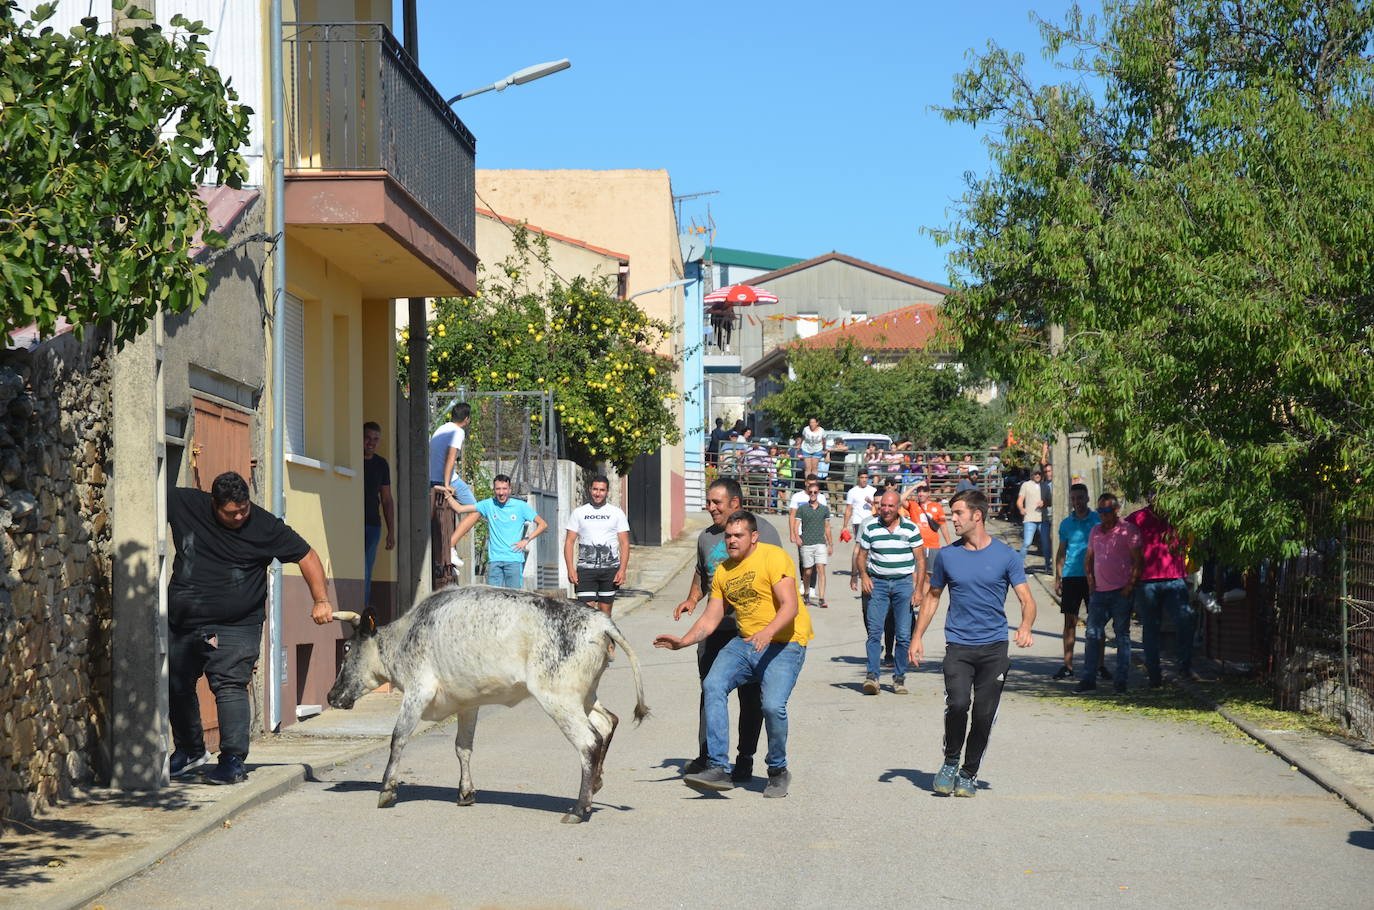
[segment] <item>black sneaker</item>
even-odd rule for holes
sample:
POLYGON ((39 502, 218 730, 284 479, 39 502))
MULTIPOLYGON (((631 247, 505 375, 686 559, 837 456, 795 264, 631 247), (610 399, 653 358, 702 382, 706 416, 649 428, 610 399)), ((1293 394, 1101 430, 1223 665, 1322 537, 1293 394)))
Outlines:
POLYGON ((753 761, 752 757, 744 757, 742 756, 737 758, 731 773, 731 780, 737 784, 747 783, 752 779, 753 773, 753 761))
POLYGON ((695 789, 705 791, 727 791, 734 787, 730 773, 724 767, 713 766, 697 773, 684 775, 683 780, 689 786, 695 789))
POLYGON ((205 782, 218 785, 228 785, 241 783, 245 781, 247 776, 241 757, 234 755, 227 755, 221 754, 217 767, 205 774, 205 782))
POLYGON ((1096 682, 1090 679, 1082 679, 1070 692, 1076 695, 1089 693, 1096 691, 1096 682))
POLYGON ((1070 678, 1073 676, 1073 671, 1071 667, 1066 666, 1061 666, 1051 677, 1055 680, 1062 680, 1070 678))
POLYGON ((710 767, 709 759, 705 756, 698 756, 685 764, 681 770, 683 775, 700 773, 710 767))
POLYGON ((1112 679, 1111 673, 1106 669, 1105 665, 1100 665, 1098 668, 1098 679, 1105 681, 1108 681, 1112 679))
POLYGON ((210 759, 208 752, 202 751, 198 756, 194 757, 180 750, 175 750, 169 758, 169 767, 170 777, 174 779, 189 777, 194 770, 208 763, 210 759))
POLYGON ((790 783, 790 771, 785 767, 782 768, 768 768, 768 781, 765 787, 763 795, 766 798, 782 798, 787 796, 790 783))

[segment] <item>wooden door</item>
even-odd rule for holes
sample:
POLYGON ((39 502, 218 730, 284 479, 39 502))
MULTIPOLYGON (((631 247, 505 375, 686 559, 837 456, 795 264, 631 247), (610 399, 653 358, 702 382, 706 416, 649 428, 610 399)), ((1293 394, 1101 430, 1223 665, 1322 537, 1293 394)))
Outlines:
MULTIPOLYGON (((236 471, 249 483, 251 496, 254 492, 253 461, 251 451, 251 414, 198 397, 193 397, 194 417, 191 461, 192 475, 196 488, 209 492, 215 478, 226 471, 236 471)), ((201 715, 207 750, 213 753, 219 749, 218 720, 214 697, 203 676, 197 684, 201 715)))

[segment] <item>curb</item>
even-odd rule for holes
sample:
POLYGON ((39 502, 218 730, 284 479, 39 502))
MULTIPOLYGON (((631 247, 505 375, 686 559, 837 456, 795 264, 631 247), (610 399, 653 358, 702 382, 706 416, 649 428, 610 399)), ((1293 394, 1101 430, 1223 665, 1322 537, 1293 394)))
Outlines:
MULTIPOLYGON (((141 874, 186 845, 251 809, 275 799, 297 788, 309 777, 315 776, 315 766, 309 763, 301 763, 272 770, 256 769, 254 774, 279 778, 256 788, 246 788, 213 803, 205 815, 158 838, 146 847, 114 862, 110 866, 92 874, 87 881, 72 884, 65 895, 40 900, 29 906, 36 910, 79 910, 127 880, 141 874)), ((350 761, 386 747, 386 739, 356 744, 335 754, 328 759, 329 764, 350 761)))
MULTIPOLYGON (((1336 796, 1369 821, 1374 823, 1374 802, 1346 780, 1303 752, 1286 743, 1281 743, 1253 724, 1237 715, 1214 700, 1193 684, 1176 679, 1174 684, 1198 702, 1209 707, 1241 731, 1322 787, 1336 796)), ((1042 589, 1054 604, 1058 601, 1046 576, 1037 574, 1032 576, 1038 580, 1042 589)))
POLYGON ((1289 744, 1282 744, 1261 729, 1222 706, 1190 683, 1176 681, 1177 685, 1195 699, 1211 708, 1251 738, 1265 747, 1319 785, 1341 799, 1355 811, 1370 821, 1374 823, 1374 802, 1362 795, 1356 787, 1303 752, 1294 748, 1289 744))

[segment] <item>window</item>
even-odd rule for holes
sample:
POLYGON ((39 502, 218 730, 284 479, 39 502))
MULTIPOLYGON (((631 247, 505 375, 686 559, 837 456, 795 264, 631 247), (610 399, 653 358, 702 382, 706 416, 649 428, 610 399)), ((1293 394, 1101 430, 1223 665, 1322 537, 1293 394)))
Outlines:
POLYGON ((306 455, 305 432, 306 428, 305 409, 305 309, 301 300, 288 294, 283 311, 285 343, 284 347, 285 367, 284 388, 285 410, 285 452, 289 454, 306 455))

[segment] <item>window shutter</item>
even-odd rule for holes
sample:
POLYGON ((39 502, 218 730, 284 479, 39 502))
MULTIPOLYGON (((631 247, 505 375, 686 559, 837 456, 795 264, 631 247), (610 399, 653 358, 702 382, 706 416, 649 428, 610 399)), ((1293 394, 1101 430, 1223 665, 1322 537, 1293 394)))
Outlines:
POLYGON ((284 390, 285 406, 285 451, 290 454, 306 455, 305 434, 305 360, 304 333, 305 313, 302 301, 288 294, 284 310, 285 322, 284 328, 285 342, 284 346, 285 364, 284 390))

